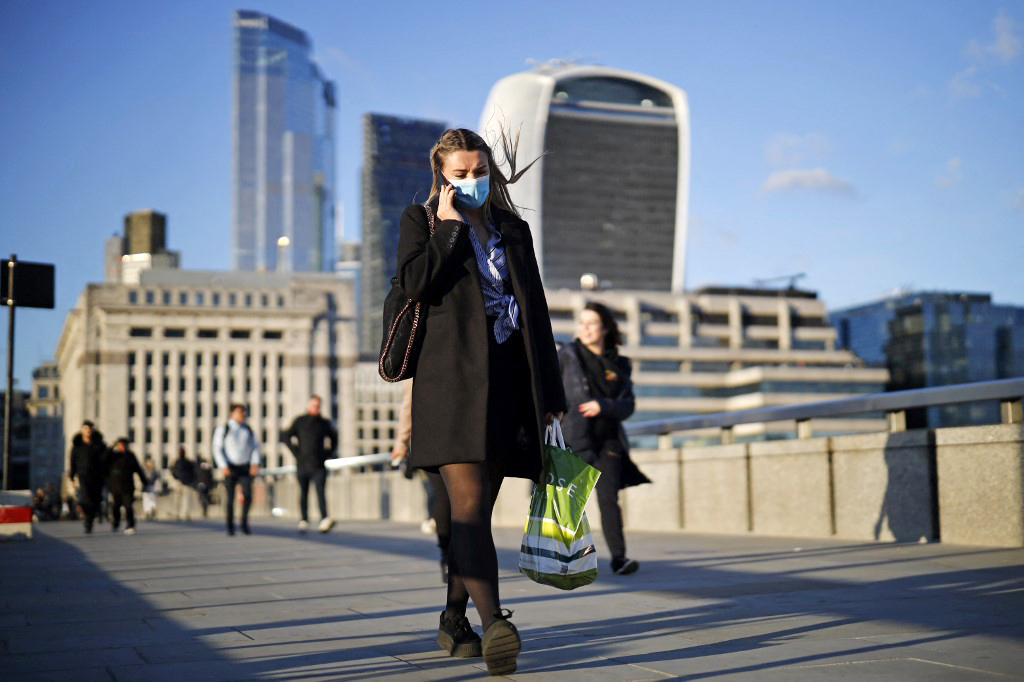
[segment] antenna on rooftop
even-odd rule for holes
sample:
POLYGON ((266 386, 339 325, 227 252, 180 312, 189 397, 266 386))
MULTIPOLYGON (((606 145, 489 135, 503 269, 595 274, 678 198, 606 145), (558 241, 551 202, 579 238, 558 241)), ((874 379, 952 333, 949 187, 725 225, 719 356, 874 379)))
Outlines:
POLYGON ((791 290, 796 288, 797 281, 807 277, 806 273, 796 273, 793 274, 761 279, 754 279, 754 287, 759 289, 766 288, 768 284, 775 282, 788 281, 786 288, 791 290))

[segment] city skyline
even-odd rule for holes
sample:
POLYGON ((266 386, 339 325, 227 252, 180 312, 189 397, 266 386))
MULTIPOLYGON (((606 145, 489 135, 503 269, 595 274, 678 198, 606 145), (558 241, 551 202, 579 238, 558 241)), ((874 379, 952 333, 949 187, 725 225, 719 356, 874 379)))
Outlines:
MULTIPOLYGON (((817 291, 831 307, 851 306, 899 288, 989 291, 997 303, 1024 303, 1024 273, 1018 262, 1024 243, 1024 162, 1018 130, 1022 107, 1021 2, 942 2, 821 4, 797 1, 769 8, 756 3, 651 3, 625 9, 612 3, 576 3, 555 7, 529 2, 512 18, 499 8, 482 8, 480 24, 507 28, 489 41, 486 59, 456 47, 431 48, 434 9, 409 3, 400 13, 381 7, 343 7, 326 3, 250 2, 248 8, 274 15, 311 35, 315 58, 339 85, 337 191, 348 239, 359 233, 360 116, 369 111, 476 126, 489 88, 501 78, 529 67, 526 61, 568 57, 641 73, 679 85, 690 97, 693 147, 686 285, 733 284, 806 271, 802 285, 817 291)), ((228 269, 231 262, 231 18, 236 2, 186 2, 157 7, 116 1, 87 5, 13 0, 0 8, 0 76, 6 87, 0 122, 8 161, 0 166, 1 255, 57 265, 57 305, 54 311, 18 310, 16 372, 21 390, 27 390, 31 369, 53 353, 64 317, 87 281, 103 281, 103 239, 116 232, 123 214, 148 206, 168 215, 169 247, 181 252, 185 268, 228 269)))

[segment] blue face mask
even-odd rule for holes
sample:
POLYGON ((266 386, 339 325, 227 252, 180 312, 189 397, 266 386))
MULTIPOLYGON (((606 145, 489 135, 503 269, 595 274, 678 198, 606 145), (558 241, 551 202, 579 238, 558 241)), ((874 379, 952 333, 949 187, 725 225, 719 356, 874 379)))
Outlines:
POLYGON ((467 208, 475 209, 481 207, 485 202, 489 194, 490 176, 488 175, 474 179, 448 180, 455 189, 457 202, 467 208))

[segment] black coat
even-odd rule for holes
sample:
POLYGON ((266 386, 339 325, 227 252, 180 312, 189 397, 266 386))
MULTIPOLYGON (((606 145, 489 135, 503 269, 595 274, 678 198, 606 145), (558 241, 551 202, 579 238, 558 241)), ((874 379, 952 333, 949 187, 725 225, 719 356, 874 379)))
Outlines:
MULTIPOLYGON (((410 464, 423 469, 458 462, 480 462, 486 459, 489 351, 487 334, 492 333, 487 322, 475 256, 468 232, 469 226, 457 220, 436 220, 436 233, 431 239, 425 212, 421 205, 410 205, 402 214, 397 259, 398 283, 412 300, 425 302, 426 314, 422 329, 423 337, 413 385, 410 464)), ((508 463, 506 475, 534 479, 540 474, 545 413, 565 410, 565 401, 547 305, 528 224, 509 212, 492 207, 493 220, 501 234, 514 295, 520 309, 520 321, 529 368, 535 415, 532 423, 523 424, 529 445, 522 457, 508 463)), ((436 215, 437 198, 430 203, 436 215)))
POLYGON ((105 454, 105 466, 107 474, 106 483, 109 491, 114 494, 132 494, 135 489, 134 478, 136 474, 145 486, 145 475, 134 453, 126 448, 122 453, 110 447, 105 454))
POLYGON ((569 405, 565 417, 561 423, 566 445, 583 460, 597 467, 599 453, 592 437, 591 419, 582 416, 578 410, 579 405, 595 399, 600 405, 602 416, 618 422, 618 439, 623 459, 621 483, 623 488, 651 482, 630 459, 628 439, 621 423, 633 414, 635 407, 635 400, 631 378, 631 364, 628 358, 619 355, 619 389, 616 395, 610 398, 592 396, 583 364, 580 360, 575 343, 569 343, 562 347, 558 354, 564 387, 569 405))
POLYGON ((289 429, 282 434, 282 439, 295 457, 298 470, 306 471, 314 471, 325 468, 324 464, 325 460, 332 458, 337 446, 337 433, 331 421, 319 415, 304 414, 295 419, 289 429))
POLYGON ((90 490, 96 490, 101 489, 106 476, 105 461, 106 446, 99 431, 93 429, 91 443, 86 443, 80 433, 74 436, 70 456, 70 462, 69 477, 78 479, 79 485, 90 490))

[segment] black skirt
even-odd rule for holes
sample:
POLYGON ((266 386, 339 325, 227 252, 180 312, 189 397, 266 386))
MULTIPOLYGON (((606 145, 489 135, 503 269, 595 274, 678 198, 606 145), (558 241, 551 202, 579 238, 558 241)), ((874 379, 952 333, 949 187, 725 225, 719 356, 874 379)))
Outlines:
MULTIPOLYGON (((531 375, 521 330, 515 330, 505 342, 498 344, 493 333, 494 318, 488 317, 489 371, 487 434, 487 460, 512 475, 536 476, 526 458, 536 459, 536 448, 530 448, 532 425, 536 419, 530 382, 531 375)), ((540 464, 538 460, 536 467, 539 473, 540 464)))

